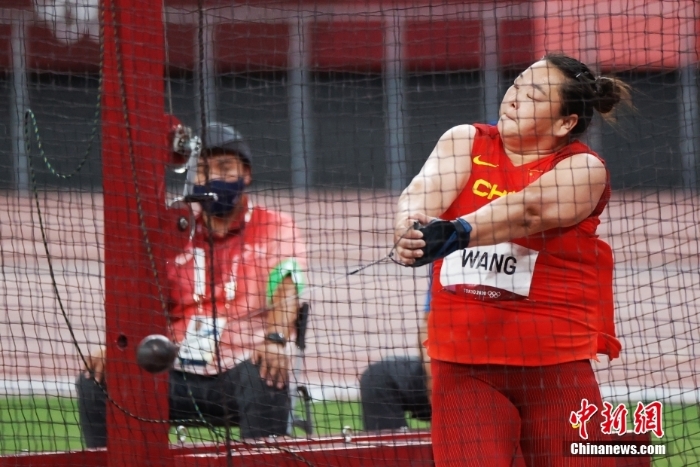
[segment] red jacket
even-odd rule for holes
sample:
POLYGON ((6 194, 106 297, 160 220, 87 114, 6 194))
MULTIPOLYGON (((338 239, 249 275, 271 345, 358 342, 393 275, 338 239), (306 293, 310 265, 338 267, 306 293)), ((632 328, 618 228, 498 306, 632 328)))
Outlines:
POLYGON ((266 311, 270 302, 271 282, 275 280, 274 270, 284 267, 291 272, 299 290, 303 287, 302 273, 304 266, 305 248, 292 219, 285 215, 256 206, 247 211, 243 228, 213 242, 213 255, 204 225, 198 221, 194 237, 183 253, 170 262, 167 269, 170 294, 173 341, 181 343, 180 358, 181 370, 203 374, 214 374, 219 370, 215 358, 213 342, 219 341, 223 369, 227 369, 248 358, 255 347, 264 343, 266 311), (211 290, 212 256, 217 321, 213 320, 213 307, 211 290))

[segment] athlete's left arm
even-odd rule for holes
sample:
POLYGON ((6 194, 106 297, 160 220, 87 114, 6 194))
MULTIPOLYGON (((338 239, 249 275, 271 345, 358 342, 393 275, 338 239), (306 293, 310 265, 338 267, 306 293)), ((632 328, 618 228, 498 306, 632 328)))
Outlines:
POLYGON ((576 224, 587 218, 596 207, 605 189, 607 181, 607 171, 602 162, 592 154, 577 154, 558 163, 554 169, 544 174, 536 181, 519 192, 502 197, 463 217, 472 227, 469 246, 492 245, 555 228, 565 228, 576 224))

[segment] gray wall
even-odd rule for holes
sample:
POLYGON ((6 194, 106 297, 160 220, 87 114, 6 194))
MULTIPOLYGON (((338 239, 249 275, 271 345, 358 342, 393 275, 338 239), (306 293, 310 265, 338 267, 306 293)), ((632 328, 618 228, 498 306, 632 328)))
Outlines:
POLYGON ((656 73, 622 76, 633 86, 634 92, 633 98, 636 110, 620 117, 615 125, 604 125, 602 129, 603 137, 604 156, 610 169, 614 188, 662 188, 682 186, 681 159, 679 147, 680 126, 678 103, 678 73, 656 73))
MULTIPOLYGON (((312 182, 317 187, 384 188, 386 179, 384 102, 381 76, 334 73, 314 75, 311 97, 315 128, 312 182)), ((604 124, 602 129, 603 155, 608 162, 612 175, 614 188, 667 188, 681 185, 679 142, 678 73, 634 74, 623 76, 634 86, 637 111, 621 116, 615 128, 604 124)), ((291 179, 289 168, 291 163, 287 109, 287 90, 284 74, 268 75, 241 75, 222 76, 217 79, 218 119, 233 124, 248 137, 255 153, 254 176, 259 185, 288 186, 291 179)), ((483 95, 479 72, 410 76, 405 85, 408 171, 408 179, 418 171, 441 134, 452 125, 482 120, 483 95)), ((45 75, 31 76, 29 86, 30 106, 37 116, 40 132, 47 155, 59 171, 71 172, 84 154, 92 127, 97 93, 96 76, 45 75)), ((66 187, 83 190, 101 190, 101 169, 98 137, 83 170, 71 180, 61 180, 51 175, 39 157, 35 144, 33 152, 39 187, 66 187)), ((195 126, 199 123, 195 102, 194 81, 190 74, 171 79, 173 111, 186 123, 195 126)), ((13 180, 9 121, 9 112, 0 112, 0 188, 11 188, 13 180)), ((0 78, 0 108, 9 109, 10 77, 0 78)), ((503 77, 506 86, 511 77, 503 77)))
POLYGON ((12 151, 12 135, 10 110, 11 94, 11 82, 6 76, 0 79, 0 109, 5 110, 0 112, 0 188, 5 189, 11 187, 13 178, 11 171, 12 165, 11 153, 12 151))
MULTIPOLYGON (((53 186, 84 190, 101 190, 100 121, 95 119, 98 95, 98 81, 96 76, 83 76, 43 74, 31 77, 29 81, 29 101, 28 106, 35 114, 43 148, 47 158, 57 172, 67 174, 73 173, 88 151, 90 136, 96 124, 96 136, 88 155, 88 160, 81 170, 69 180, 63 180, 52 174, 41 157, 37 146, 33 127, 30 121, 30 134, 32 145, 32 159, 38 187, 53 186)), ((0 188, 12 188, 15 176, 11 151, 10 124, 10 104, 11 76, 0 80, 0 108, 9 110, 0 113, 0 188)))

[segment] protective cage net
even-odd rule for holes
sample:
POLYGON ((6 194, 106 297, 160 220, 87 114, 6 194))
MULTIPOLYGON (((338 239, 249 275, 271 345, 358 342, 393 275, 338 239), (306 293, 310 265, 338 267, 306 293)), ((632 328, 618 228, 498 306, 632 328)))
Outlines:
MULTIPOLYGON (((604 401, 627 407, 627 430, 644 432, 667 452, 653 457, 653 466, 699 465, 700 427, 697 367, 700 339, 698 259, 698 174, 700 119, 697 75, 700 11, 693 1, 618 1, 337 2, 150 0, 9 0, 0 4, 0 204, 0 292, 0 456, 70 451, 70 465, 149 465, 175 455, 179 465, 199 465, 196 454, 215 452, 210 465, 259 465, 400 465, 431 465, 430 417, 419 332, 427 312, 428 268, 404 268, 390 261, 398 196, 420 170, 443 132, 459 124, 496 122, 503 95, 518 75, 547 52, 561 51, 588 64, 595 73, 613 74, 632 86, 635 109, 619 114, 615 126, 595 118, 584 140, 607 161, 613 191, 597 232, 614 250, 615 327, 623 348, 619 359, 592 362, 604 401), (252 183, 246 188, 255 236, 239 242, 242 233, 233 227, 217 260, 210 262, 213 239, 187 246, 191 225, 204 225, 198 206, 212 202, 212 197, 196 198, 191 176, 176 170, 172 145, 175 121, 196 136, 214 138, 211 121, 231 125, 248 143, 252 183), (289 361, 288 393, 252 383, 258 373, 241 361, 257 356, 244 343, 264 343, 263 311, 291 279, 310 313, 287 345, 289 361), (147 334, 168 334, 182 342, 193 371, 178 377, 145 372, 136 365, 136 344, 147 334), (663 436, 634 416, 638 403, 663 403, 663 436), (101 346, 108 348, 103 388, 84 375, 85 361, 101 346), (87 406, 92 442, 82 435, 79 395, 87 406), (98 457, 85 457, 84 448, 108 443, 112 447, 98 457), (290 437, 245 437, 278 426, 290 437), (181 412, 168 413, 167 379, 171 387, 181 412), (220 366, 222 377, 205 377, 194 373, 220 366), (217 310, 210 308, 212 282, 217 284, 217 310), (199 203, 166 204, 186 194, 199 203), (212 350, 219 339, 230 339, 228 349, 212 350), (307 439, 330 438, 315 445, 307 439)), ((502 188, 485 180, 473 193, 491 200, 502 196, 502 188)), ((196 150, 184 135, 180 164, 196 150)), ((58 454, 35 461, 56 462, 58 454)))

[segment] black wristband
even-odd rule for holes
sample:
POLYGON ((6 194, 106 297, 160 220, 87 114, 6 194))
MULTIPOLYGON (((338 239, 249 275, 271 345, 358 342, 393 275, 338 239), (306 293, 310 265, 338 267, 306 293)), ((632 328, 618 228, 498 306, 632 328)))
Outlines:
POLYGON ((276 332, 272 332, 274 333, 269 333, 265 336, 265 340, 271 342, 281 345, 286 345, 287 343, 287 339, 284 335, 284 334, 276 332))
POLYGON ((423 232, 423 239, 426 244, 422 249, 423 253, 422 257, 416 259, 411 267, 419 267, 445 257, 451 253, 460 249, 467 248, 469 244, 471 231, 471 225, 463 219, 458 218, 452 221, 447 221, 440 219, 435 219, 426 225, 417 224, 413 227, 423 232))

